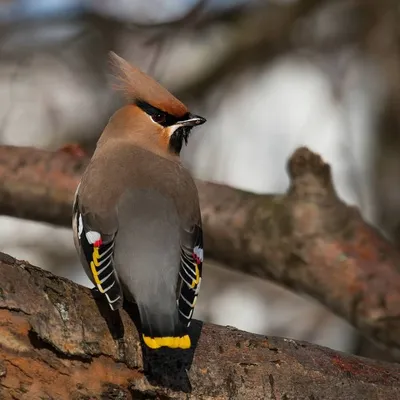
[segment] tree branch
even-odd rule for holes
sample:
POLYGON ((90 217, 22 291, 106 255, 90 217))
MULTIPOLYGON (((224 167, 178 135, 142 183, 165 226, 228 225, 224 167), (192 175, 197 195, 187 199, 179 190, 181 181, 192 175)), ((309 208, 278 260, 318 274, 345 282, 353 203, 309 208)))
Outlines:
MULTIPOLYGON (((330 168, 318 156, 302 147, 294 153, 289 162, 290 187, 286 195, 257 195, 210 183, 198 182, 204 226, 206 256, 222 262, 230 268, 274 281, 292 289, 307 293, 349 321, 369 338, 391 350, 394 356, 400 356, 400 254, 374 229, 364 222, 356 209, 345 205, 336 195, 331 181, 330 168)), ((80 176, 89 158, 60 151, 54 153, 37 149, 0 146, 0 213, 62 225, 70 226, 72 199, 80 176)))
POLYGON ((146 399, 296 399, 392 399, 400 397, 400 366, 355 357, 303 342, 251 334, 237 330, 194 321, 191 334, 196 346, 194 357, 192 351, 158 351, 145 355, 146 365, 153 365, 151 381, 144 375, 141 348, 136 328, 125 311, 120 312, 125 331, 124 340, 113 340, 104 317, 108 305, 97 305, 89 290, 41 269, 0 253, 0 398, 5 399, 146 399), (192 387, 188 384, 185 369, 190 369, 188 374, 192 387), (156 384, 155 375, 162 383, 156 384))

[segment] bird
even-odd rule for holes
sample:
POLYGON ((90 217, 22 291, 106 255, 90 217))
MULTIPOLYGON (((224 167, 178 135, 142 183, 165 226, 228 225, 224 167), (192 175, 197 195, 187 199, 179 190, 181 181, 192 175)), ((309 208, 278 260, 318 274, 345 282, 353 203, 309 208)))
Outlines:
POLYGON ((82 265, 88 277, 112 310, 117 311, 122 308, 124 299, 135 301, 138 307, 143 341, 150 350, 165 347, 176 349, 190 349, 191 341, 188 331, 201 285, 203 258, 203 232, 197 187, 188 169, 181 164, 180 155, 183 144, 187 144, 193 128, 206 122, 205 118, 188 112, 188 108, 157 81, 115 53, 110 51, 110 63, 116 82, 113 89, 123 92, 127 102, 112 115, 98 140, 92 157, 81 177, 74 198, 72 216, 74 243, 82 265))

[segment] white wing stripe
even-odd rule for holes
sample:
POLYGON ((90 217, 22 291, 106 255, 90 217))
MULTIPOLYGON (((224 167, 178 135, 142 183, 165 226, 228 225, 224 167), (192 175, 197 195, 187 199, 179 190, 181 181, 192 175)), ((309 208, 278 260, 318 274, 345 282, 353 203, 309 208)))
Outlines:
MULTIPOLYGON (((113 273, 113 271, 110 271, 112 272, 108 275, 102 280, 100 282, 102 285, 113 273)), ((114 282, 115 284, 115 281, 114 282)))
POLYGON ((114 286, 115 282, 115 280, 112 284, 105 289, 102 290, 104 290, 104 294, 105 293, 114 286))
POLYGON ((180 276, 183 281, 190 287, 191 287, 191 283, 188 283, 184 278, 180 272, 179 274, 180 276))
POLYGON ((191 307, 194 305, 188 301, 183 295, 181 292, 180 297, 181 298, 182 298, 184 302, 190 306, 191 307))
MULTIPOLYGON (((103 259, 103 256, 104 258, 106 254, 110 252, 110 250, 112 250, 114 245, 114 241, 111 246, 105 251, 101 254, 99 254, 99 259, 103 259)), ((106 257, 107 259, 110 255, 109 253, 108 256, 106 257)))
POLYGON ((187 319, 190 319, 192 315, 193 311, 193 309, 191 309, 190 313, 187 315, 185 315, 179 308, 178 312, 179 310, 179 313, 187 319))
POLYGON ((119 295, 116 299, 112 300, 111 300, 107 294, 104 295, 106 296, 109 303, 112 304, 119 300, 121 298, 119 295))
POLYGON ((112 255, 112 253, 110 253, 106 258, 102 259, 101 260, 99 263, 99 265, 101 265, 109 259, 112 255))
MULTIPOLYGON (((107 265, 102 268, 102 269, 97 272, 98 274, 99 275, 107 269, 110 265, 112 261, 112 259, 110 259, 107 265)), ((100 264, 101 266, 101 263, 100 264)))
POLYGON ((191 275, 193 279, 196 279, 196 275, 194 270, 193 269, 193 265, 191 266, 186 263, 185 260, 182 259, 182 263, 185 271, 190 277, 191 275))

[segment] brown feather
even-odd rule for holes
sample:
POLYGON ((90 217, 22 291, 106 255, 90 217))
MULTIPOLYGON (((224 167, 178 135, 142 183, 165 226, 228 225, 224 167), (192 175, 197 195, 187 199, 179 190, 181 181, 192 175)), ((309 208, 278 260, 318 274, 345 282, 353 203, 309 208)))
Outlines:
POLYGON ((115 112, 107 125, 98 141, 97 146, 101 146, 110 140, 117 139, 122 139, 129 143, 140 147, 170 159, 176 159, 177 156, 169 151, 169 140, 168 129, 153 123, 149 123, 149 117, 145 112, 135 105, 126 105, 115 112))
POLYGON ((146 102, 153 106, 178 117, 182 116, 188 112, 187 107, 156 81, 137 68, 128 63, 127 61, 113 52, 110 52, 110 58, 111 66, 115 76, 118 80, 119 84, 113 86, 117 90, 123 91, 125 95, 130 101, 141 100, 146 102))

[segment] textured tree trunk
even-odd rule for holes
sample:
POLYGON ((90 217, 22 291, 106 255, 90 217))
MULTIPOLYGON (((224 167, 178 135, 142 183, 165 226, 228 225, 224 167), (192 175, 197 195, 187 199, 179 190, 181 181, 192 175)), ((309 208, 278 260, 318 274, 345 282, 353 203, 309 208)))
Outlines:
POLYGON ((195 346, 194 351, 162 350, 144 354, 145 372, 139 336, 130 316, 124 311, 120 314, 124 329, 124 339, 117 338, 118 322, 108 311, 108 306, 94 300, 91 291, 0 252, 0 396, 1 400, 16 399, 189 399, 325 399, 380 399, 384 400, 400 398, 400 365, 388 364, 347 355, 322 347, 294 340, 255 335, 234 329, 194 321, 191 333, 195 346))

